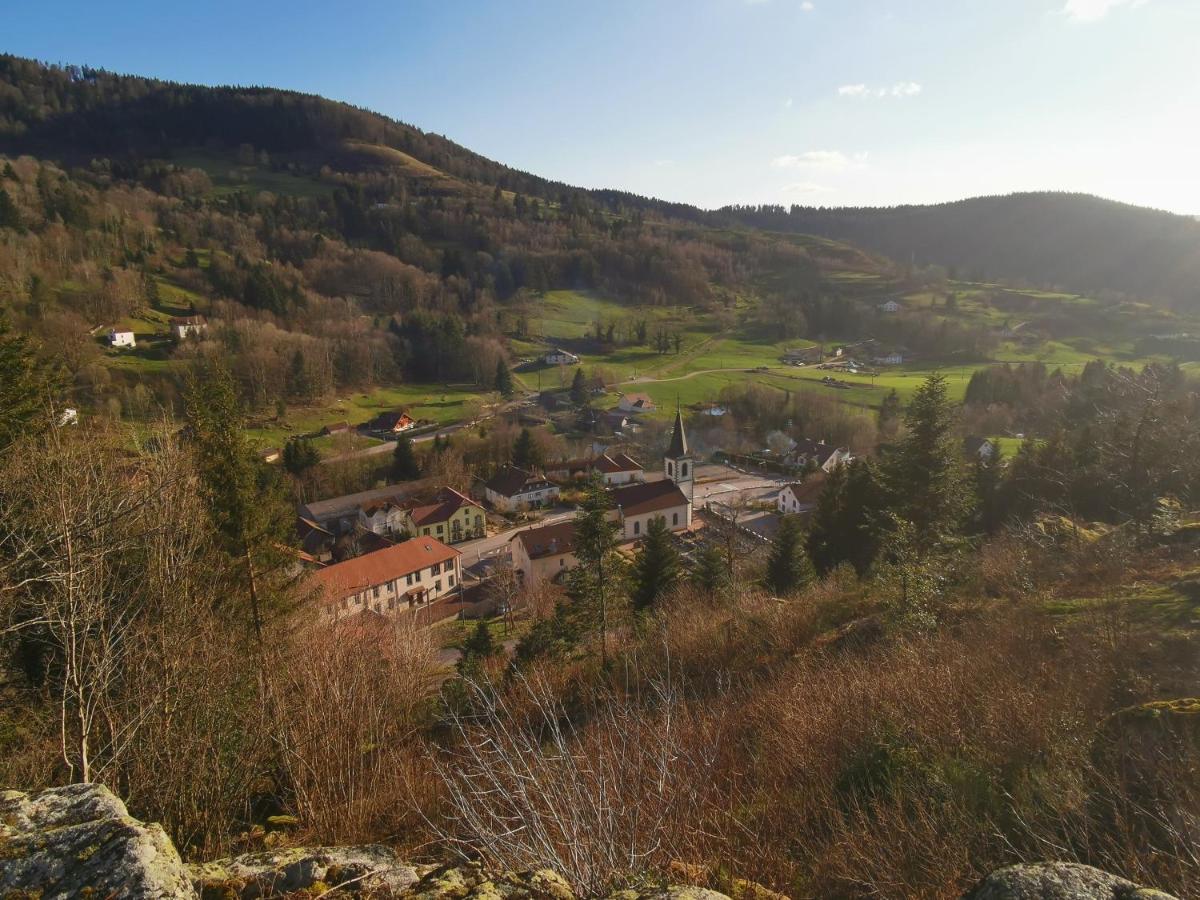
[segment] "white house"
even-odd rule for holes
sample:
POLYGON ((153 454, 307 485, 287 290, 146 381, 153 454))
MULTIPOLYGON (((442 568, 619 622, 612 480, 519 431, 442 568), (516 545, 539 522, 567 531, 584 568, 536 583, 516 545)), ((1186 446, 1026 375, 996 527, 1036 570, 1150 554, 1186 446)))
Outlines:
POLYGON ((133 331, 113 329, 109 332, 109 342, 112 347, 128 347, 132 348, 136 346, 136 339, 133 331))
POLYGON ((902 307, 898 302, 893 299, 890 299, 877 307, 881 312, 888 313, 895 313, 900 311, 902 307))
POLYGON ((609 486, 628 484, 644 481, 644 469, 636 460, 624 453, 617 453, 613 454, 605 453, 594 460, 591 466, 592 470, 600 474, 604 483, 609 486))
POLYGON ((460 552, 431 537, 419 537, 321 569, 313 575, 321 592, 321 619, 335 621, 366 612, 393 616, 424 605, 459 589, 461 580, 460 552))
POLYGON ((995 444, 989 439, 977 436, 969 436, 963 439, 964 452, 967 457, 977 459, 985 463, 989 462, 995 457, 997 448, 995 444))
POLYGON ((560 491, 559 487, 541 476, 513 466, 508 466, 501 470, 484 485, 485 498, 498 510, 505 512, 513 512, 543 506, 554 501, 559 495, 560 491))
POLYGON ((792 483, 785 486, 780 492, 777 498, 777 511, 783 515, 795 515, 810 512, 814 507, 817 499, 824 485, 824 476, 817 475, 802 483, 792 483))
POLYGON ((528 529, 519 532, 510 539, 511 555, 513 566, 521 574, 524 584, 528 586, 557 577, 577 565, 578 561, 574 553, 575 522, 567 521, 528 529))
POLYGON ((201 336, 207 329, 207 323, 204 317, 199 315, 193 315, 184 317, 175 317, 170 320, 170 326, 173 334, 179 340, 183 340, 190 336, 201 336))
POLYGON ((580 358, 576 355, 560 348, 555 348, 547 353, 544 357, 544 363, 551 365, 574 365, 580 363, 580 358))
POLYGON ((903 353, 899 351, 890 351, 885 354, 873 357, 872 362, 877 365, 901 365, 904 361, 903 353))
POLYGON ((618 407, 621 412, 628 413, 639 413, 654 412, 657 408, 655 403, 648 395, 640 393, 629 393, 620 395, 618 407))

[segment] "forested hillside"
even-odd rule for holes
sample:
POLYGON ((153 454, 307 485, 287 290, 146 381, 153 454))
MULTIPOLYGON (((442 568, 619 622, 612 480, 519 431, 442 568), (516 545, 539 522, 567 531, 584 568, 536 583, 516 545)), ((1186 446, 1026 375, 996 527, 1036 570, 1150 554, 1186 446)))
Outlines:
POLYGON ((773 230, 816 234, 845 240, 901 260, 951 267, 972 280, 1001 278, 1041 286, 1058 286, 1077 291, 1109 291, 1163 302, 1194 311, 1200 304, 1200 223, 1195 218, 1142 208, 1082 194, 1052 193, 1024 193, 1004 196, 974 198, 945 204, 888 208, 731 207, 721 211, 740 223, 773 230))

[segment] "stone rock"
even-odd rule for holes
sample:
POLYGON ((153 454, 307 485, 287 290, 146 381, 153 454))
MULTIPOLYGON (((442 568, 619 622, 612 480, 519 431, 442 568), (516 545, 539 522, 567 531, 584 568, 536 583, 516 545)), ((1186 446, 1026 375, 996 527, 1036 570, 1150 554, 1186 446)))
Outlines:
POLYGON ((417 869, 401 861, 392 850, 378 844, 335 848, 293 848, 253 853, 214 862, 192 865, 191 872, 197 889, 204 900, 254 900, 307 890, 316 887, 320 890, 339 889, 346 895, 369 893, 386 897, 403 895, 420 879, 417 869))
POLYGON ((1177 900, 1170 895, 1153 889, 1143 888, 1125 879, 1086 865, 1062 862, 1012 865, 995 871, 973 890, 964 896, 964 900, 1177 900))
POLYGON ((158 824, 146 825, 130 817, 124 804, 102 785, 78 784, 47 790, 35 795, 14 791, 0 792, 0 897, 45 900, 92 897, 107 900, 192 900, 196 895, 187 870, 167 835, 158 824))

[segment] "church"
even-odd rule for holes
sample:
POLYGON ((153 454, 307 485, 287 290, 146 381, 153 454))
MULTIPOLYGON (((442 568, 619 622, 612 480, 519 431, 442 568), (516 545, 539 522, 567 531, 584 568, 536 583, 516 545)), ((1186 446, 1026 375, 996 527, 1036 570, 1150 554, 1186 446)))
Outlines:
POLYGON ((615 488, 610 493, 613 511, 622 528, 623 539, 627 541, 636 540, 645 535, 647 526, 654 518, 662 518, 672 532, 687 530, 692 524, 695 461, 689 450, 681 413, 677 410, 672 439, 663 459, 665 479, 615 488))

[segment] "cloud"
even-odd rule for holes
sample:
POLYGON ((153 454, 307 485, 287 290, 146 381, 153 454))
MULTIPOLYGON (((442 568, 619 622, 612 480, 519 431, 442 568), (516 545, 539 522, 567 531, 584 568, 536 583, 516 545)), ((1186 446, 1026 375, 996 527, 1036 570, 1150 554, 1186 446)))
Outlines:
POLYGON ((800 9, 802 12, 809 13, 814 11, 816 7, 814 3, 809 0, 804 0, 800 4, 800 9))
POLYGON ((923 89, 921 84, 911 81, 899 81, 890 85, 874 88, 861 83, 841 85, 837 89, 837 95, 856 98, 900 98, 916 96, 921 93, 923 89))
POLYGON ((654 161, 654 166, 661 168, 670 168, 675 166, 676 164, 675 160, 671 159, 659 159, 654 161))
POLYGON ((791 109, 793 106, 793 98, 788 97, 783 102, 783 107, 786 109, 791 109))
POLYGON ((1062 12, 1070 22, 1085 23, 1094 22, 1104 18, 1114 9, 1124 6, 1136 8, 1145 4, 1149 0, 1065 0, 1062 12))
POLYGON ((771 161, 772 168, 789 169, 799 169, 803 168, 833 171, 843 170, 851 165, 851 159, 841 151, 813 150, 793 155, 782 155, 775 158, 771 161))
POLYGON ((781 191, 785 194, 794 195, 811 195, 828 193, 832 191, 832 188, 821 184, 810 182, 799 182, 784 185, 781 191))

